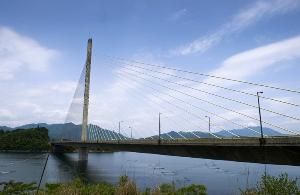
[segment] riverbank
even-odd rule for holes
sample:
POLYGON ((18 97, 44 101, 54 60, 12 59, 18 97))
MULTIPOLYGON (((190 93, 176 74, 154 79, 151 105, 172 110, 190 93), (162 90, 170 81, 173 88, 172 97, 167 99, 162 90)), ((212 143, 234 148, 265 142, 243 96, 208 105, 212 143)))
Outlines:
MULTIPOLYGON (((75 179, 74 181, 68 183, 46 184, 43 189, 38 189, 34 183, 27 184, 15 182, 9 182, 0 184, 2 188, 0 195, 13 194, 35 194, 38 190, 38 194, 43 195, 84 195, 88 194, 101 195, 105 194, 106 195, 183 195, 187 194, 194 195, 206 195, 207 191, 206 186, 199 184, 193 184, 179 188, 176 187, 174 183, 165 183, 153 188, 148 188, 144 190, 139 189, 134 181, 130 180, 127 176, 121 176, 117 185, 113 185, 105 183, 89 184, 84 182, 79 179, 75 179)), ((300 194, 300 188, 297 184, 297 179, 289 179, 287 174, 282 174, 275 176, 263 175, 255 188, 244 189, 240 189, 240 195, 258 195, 262 194, 283 195, 295 195, 300 194)))
POLYGON ((39 150, 33 151, 35 150, 31 151, 33 150, 0 150, 0 153, 21 153, 19 154, 26 153, 35 153, 39 154, 39 153, 43 154, 41 153, 46 153, 50 151, 46 150, 39 150))
POLYGON ((0 195, 13 194, 36 194, 37 190, 39 195, 74 195, 96 194, 103 195, 142 195, 151 194, 155 195, 166 194, 189 194, 206 195, 206 187, 203 185, 197 185, 193 184, 185 187, 180 188, 176 188, 175 183, 169 184, 163 184, 152 189, 148 188, 143 191, 138 188, 135 182, 131 181, 127 176, 121 176, 117 185, 113 185, 106 183, 89 184, 85 183, 79 179, 75 179, 75 180, 69 183, 46 184, 43 189, 38 189, 34 183, 25 184, 25 183, 11 181, 6 183, 0 183, 0 187, 2 187, 2 192, 1 190, 0 195))

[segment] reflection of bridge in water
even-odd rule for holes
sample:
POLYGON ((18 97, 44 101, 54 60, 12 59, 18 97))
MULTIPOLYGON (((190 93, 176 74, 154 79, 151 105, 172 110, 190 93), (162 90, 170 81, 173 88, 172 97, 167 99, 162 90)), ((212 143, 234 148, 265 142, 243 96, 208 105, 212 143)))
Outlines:
MULTIPOLYGON (((231 121, 222 116, 193 105, 169 94, 169 96, 189 105, 234 124, 243 127, 260 134, 260 138, 256 137, 242 137, 228 130, 223 129, 232 135, 232 138, 225 138, 219 137, 210 132, 211 123, 209 116, 204 116, 209 119, 209 138, 201 138, 193 133, 198 138, 194 139, 175 139, 168 135, 172 139, 168 140, 161 137, 160 124, 160 112, 159 115, 159 132, 158 136, 154 136, 144 139, 130 139, 120 134, 120 122, 119 125, 119 134, 113 133, 109 137, 105 132, 109 130, 100 130, 97 126, 88 125, 88 115, 89 93, 91 62, 92 40, 88 40, 87 61, 80 79, 84 82, 84 88, 79 85, 76 88, 84 91, 83 106, 79 113, 83 110, 81 141, 71 141, 66 138, 61 141, 56 141, 51 143, 54 152, 63 152, 66 147, 74 147, 78 149, 79 153, 79 161, 86 161, 88 158, 88 151, 94 148, 102 150, 117 151, 124 151, 168 155, 198 158, 203 158, 249 162, 279 164, 300 165, 300 141, 299 132, 279 126, 261 119, 261 109, 267 112, 287 118, 300 121, 297 117, 295 117, 264 108, 260 108, 260 104, 259 100, 261 92, 259 92, 255 95, 249 93, 231 89, 225 87, 209 84, 208 85, 235 92, 239 92, 248 95, 254 96, 258 98, 258 107, 243 102, 204 91, 173 82, 175 84, 195 90, 224 99, 255 108, 258 108, 260 119, 254 117, 212 102, 204 100, 184 92, 158 84, 161 86, 179 93, 231 112, 260 122, 260 133, 250 127, 246 127, 240 124, 235 121, 231 121), (285 135, 276 137, 267 136, 263 132, 262 124, 277 128, 283 131, 288 132, 290 136, 285 135), (100 133, 104 133, 106 141, 98 138, 100 133)), ((226 80, 284 91, 298 93, 298 91, 286 89, 248 82, 235 80, 216 76, 201 74, 203 76, 207 76, 219 79, 226 80)), ((272 98, 261 96, 261 98, 293 106, 300 107, 300 105, 272 98)), ((180 106, 175 105, 168 101, 165 102, 175 106, 175 108, 180 109, 199 119, 204 119, 180 106)), ((145 64, 151 66, 174 70, 175 69, 153 65, 145 64)), ((73 100, 76 100, 77 89, 73 100)), ((180 70, 182 72, 189 73, 191 72, 180 70)), ((151 72, 154 70, 145 69, 151 72)), ((188 79, 188 80, 196 82, 194 80, 188 79)), ((176 78, 187 79, 181 77, 176 78)))

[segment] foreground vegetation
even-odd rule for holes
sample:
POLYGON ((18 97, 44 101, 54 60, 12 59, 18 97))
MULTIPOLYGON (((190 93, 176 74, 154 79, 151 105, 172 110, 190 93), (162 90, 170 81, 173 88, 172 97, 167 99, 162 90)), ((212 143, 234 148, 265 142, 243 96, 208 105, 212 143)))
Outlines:
MULTIPOLYGON (((129 180, 127 176, 121 176, 118 185, 114 186, 110 184, 101 183, 95 184, 87 184, 83 183, 79 178, 70 183, 62 184, 46 184, 45 188, 39 191, 38 195, 66 195, 70 194, 75 195, 145 195, 206 195, 206 187, 202 185, 197 185, 193 184, 182 188, 176 188, 174 184, 163 184, 155 188, 151 189, 150 188, 143 191, 139 190, 135 183, 133 181, 129 180)), ((272 176, 262 176, 261 181, 257 184, 256 188, 247 189, 241 191, 241 195, 300 195, 300 189, 297 185, 297 179, 289 179, 287 174, 282 174, 276 177, 272 176)), ((35 183, 27 184, 12 182, 3 183, 3 189, 0 193, 0 195, 17 194, 36 194, 37 186, 36 188, 35 183)))
MULTIPOLYGON (((127 176, 122 176, 117 186, 112 186, 114 185, 104 183, 92 184, 84 184, 81 180, 77 179, 70 183, 62 184, 46 184, 45 189, 40 190, 38 194, 41 195, 66 195, 70 194, 75 195, 134 195, 169 195, 189 194, 206 195, 206 190, 205 186, 201 185, 197 185, 193 184, 189 186, 177 189, 176 189, 174 184, 163 184, 157 188, 151 189, 150 188, 143 191, 139 190, 135 183, 133 181, 129 180, 127 176)), ((0 195, 17 194, 35 194, 38 187, 35 187, 35 183, 27 184, 13 182, 9 182, 2 185, 4 185, 3 191, 0 194, 0 195)))
POLYGON ((271 176, 267 175, 262 177, 261 181, 257 184, 256 188, 253 188, 247 189, 240 194, 245 195, 300 195, 300 188, 297 184, 297 179, 293 180, 289 179, 287 174, 286 173, 278 176, 279 177, 271 176))
POLYGON ((31 129, 19 129, 11 131, 6 131, 0 130, 0 151, 45 151, 49 149, 49 147, 48 142, 49 144, 48 130, 45 128, 33 128, 31 129))

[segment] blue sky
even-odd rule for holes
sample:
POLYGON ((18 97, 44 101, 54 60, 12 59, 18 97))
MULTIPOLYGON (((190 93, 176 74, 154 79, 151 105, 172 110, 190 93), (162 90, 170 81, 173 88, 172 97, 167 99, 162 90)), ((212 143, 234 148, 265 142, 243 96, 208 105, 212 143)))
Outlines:
MULTIPOLYGON (((63 122, 85 60, 86 44, 88 38, 93 37, 92 89, 90 121, 104 127, 114 129, 119 120, 124 120, 124 126, 132 125, 136 129, 136 136, 156 133, 157 112, 164 112, 165 120, 164 130, 204 130, 205 122, 180 111, 151 96, 151 90, 145 88, 141 79, 137 84, 129 78, 122 79, 117 76, 119 72, 124 72, 121 63, 105 57, 105 55, 121 57, 188 70, 256 82, 288 88, 299 89, 300 27, 300 0, 243 1, 143 1, 74 1, 2 0, 0 5, 0 88, 3 94, 0 98, 0 124, 11 126, 34 122, 63 122), (162 111, 150 102, 170 107, 162 111), (169 121, 182 121, 181 128, 169 121), (203 126, 192 125, 199 123, 203 126)), ((262 89, 268 97, 277 98, 300 104, 298 95, 219 81, 198 76, 197 80, 210 82, 253 93, 262 89)), ((223 116, 244 126, 255 126, 259 123, 218 109, 162 88, 157 87, 162 97, 168 93, 223 116)), ((245 108, 229 102, 225 102, 205 95, 189 91, 193 95, 239 110, 257 118, 257 110, 245 108)), ((243 100, 254 105, 257 99, 244 97, 193 83, 184 83, 190 86, 225 96, 243 100)), ((299 123, 274 116, 263 112, 265 120, 288 129, 297 130, 299 123)), ((264 107, 295 116, 300 114, 296 108, 264 101, 264 107)), ((214 130, 239 128, 240 127, 223 121, 216 117, 214 130)), ((188 107, 201 117, 206 114, 188 107)), ((179 76, 179 72, 167 72, 179 76)))

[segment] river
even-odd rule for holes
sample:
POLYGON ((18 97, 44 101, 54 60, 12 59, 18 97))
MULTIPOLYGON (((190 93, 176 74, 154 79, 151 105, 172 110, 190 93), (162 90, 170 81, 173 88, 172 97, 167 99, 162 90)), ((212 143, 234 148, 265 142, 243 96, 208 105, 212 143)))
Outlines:
MULTIPOLYGON (((66 182, 80 176, 89 182, 106 182, 116 184, 121 175, 127 175, 136 182, 139 187, 143 189, 147 187, 154 187, 162 183, 169 183, 173 182, 179 187, 194 183, 206 185, 208 194, 239 194, 240 190, 249 187, 254 187, 263 174, 278 175, 285 172, 292 178, 300 178, 300 168, 297 166, 275 165, 238 162, 195 158, 179 157, 129 152, 115 152, 113 153, 89 153, 89 159, 86 165, 79 166, 77 162, 78 157, 78 153, 70 153, 60 156, 50 155, 43 180, 43 184, 45 183, 66 182)), ((0 182, 12 180, 26 182, 38 182, 42 172, 42 168, 47 154, 31 153, 0 153, 0 182)))

